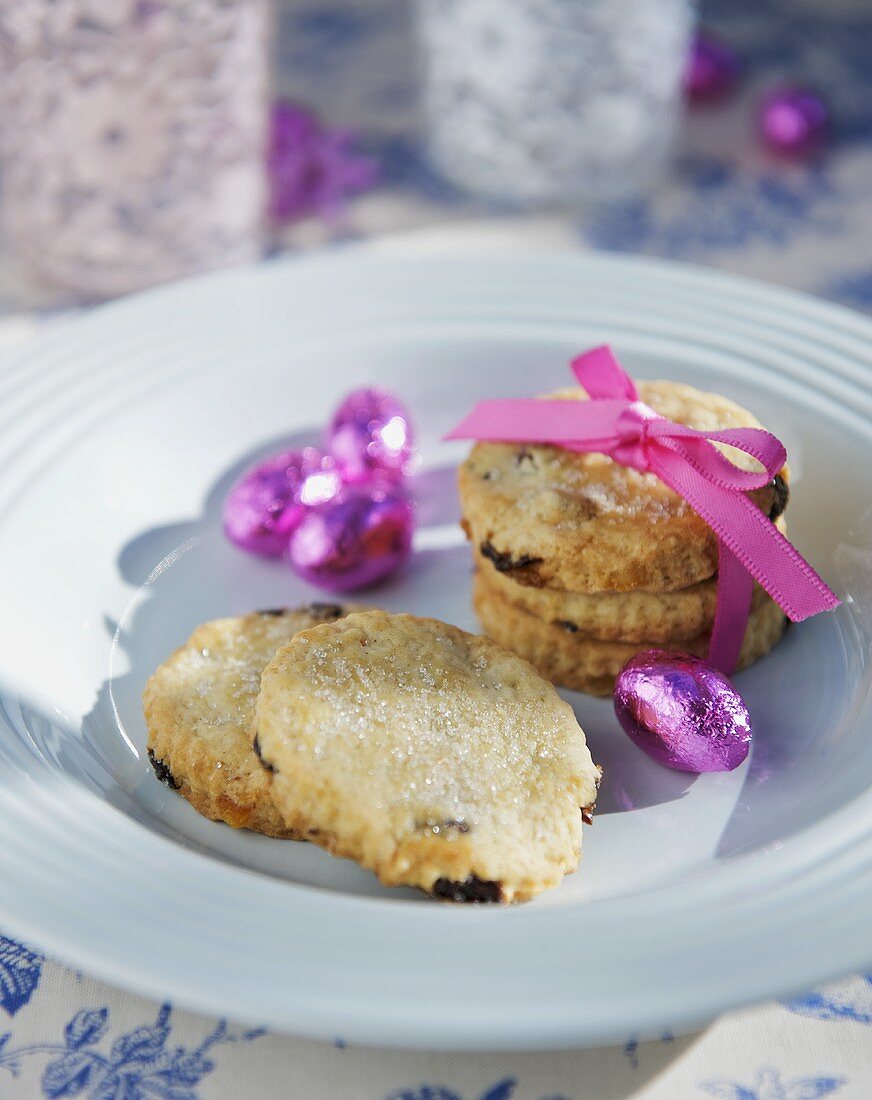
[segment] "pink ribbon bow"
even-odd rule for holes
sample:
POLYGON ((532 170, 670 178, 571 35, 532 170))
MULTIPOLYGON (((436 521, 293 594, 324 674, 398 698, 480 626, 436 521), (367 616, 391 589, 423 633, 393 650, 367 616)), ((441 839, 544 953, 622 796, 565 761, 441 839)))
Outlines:
POLYGON ((768 484, 787 461, 785 448, 775 436, 760 428, 739 428, 704 433, 665 419, 639 400, 634 382, 617 361, 609 346, 601 346, 581 355, 572 362, 573 372, 590 397, 590 401, 521 399, 492 400, 479 403, 465 420, 445 438, 549 444, 577 452, 602 452, 623 466, 654 474, 692 507, 719 537, 719 559, 716 612, 708 659, 729 675, 736 667, 750 612, 754 577, 794 623, 839 605, 839 600, 772 522, 745 494, 768 484), (758 472, 745 471, 733 464, 713 443, 727 444, 749 454, 764 468, 758 472))

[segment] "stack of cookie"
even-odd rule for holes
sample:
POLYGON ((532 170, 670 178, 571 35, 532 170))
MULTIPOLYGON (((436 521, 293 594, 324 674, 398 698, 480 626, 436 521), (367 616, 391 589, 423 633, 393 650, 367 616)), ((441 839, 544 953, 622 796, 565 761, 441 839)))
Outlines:
POLYGON ((317 604, 295 610, 278 609, 204 624, 151 677, 143 694, 149 757, 157 777, 208 818, 282 838, 308 840, 374 871, 384 884, 413 886, 441 899, 464 902, 506 902, 531 898, 576 868, 581 852, 582 822, 590 822, 600 778, 572 709, 531 666, 485 637, 474 636, 439 621, 338 605, 317 604))
MULTIPOLYGON (((717 542, 712 531, 690 506, 652 474, 640 473, 598 453, 580 454, 550 446, 484 443, 476 444, 458 476, 464 526, 475 556, 474 606, 487 634, 529 660, 557 685, 598 695, 610 694, 620 667, 639 650, 656 647, 705 655, 714 618, 716 598, 717 542)), ((704 431, 761 425, 751 413, 725 398, 674 382, 639 382, 639 398, 666 418, 704 431)), ((757 588, 740 658, 740 668, 764 655, 780 638, 786 621, 779 607, 757 588)), ((767 486, 749 495, 783 532, 789 474, 786 466, 767 486)), ((724 448, 732 461, 746 469, 755 469, 754 461, 735 449, 724 448)), ((583 389, 567 389, 549 397, 586 400, 583 389)))

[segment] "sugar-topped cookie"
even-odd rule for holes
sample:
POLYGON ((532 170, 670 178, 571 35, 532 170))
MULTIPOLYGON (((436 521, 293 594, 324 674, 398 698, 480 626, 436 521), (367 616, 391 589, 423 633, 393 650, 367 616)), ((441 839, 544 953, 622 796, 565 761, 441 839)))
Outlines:
MULTIPOLYGON (((488 587, 479 574, 474 581, 474 605, 478 618, 487 634, 501 644, 508 646, 535 665, 544 676, 562 687, 595 695, 609 695, 613 690, 616 675, 625 663, 640 650, 651 648, 651 641, 604 641, 584 636, 571 628, 573 624, 546 621, 507 601, 488 587)), ((782 636, 786 621, 783 611, 764 593, 751 612, 737 668, 744 668, 767 653, 782 636)), ((706 632, 689 639, 656 643, 660 648, 705 656, 709 647, 710 633, 706 632)))
POLYGON ((294 837, 297 833, 287 827, 270 800, 268 779, 252 748, 251 727, 262 670, 280 647, 301 630, 342 617, 348 609, 326 602, 296 609, 279 609, 212 621, 197 628, 187 642, 156 670, 145 687, 143 702, 148 732, 148 754, 158 779, 181 794, 204 816, 273 836, 294 837))
MULTIPOLYGON (((522 584, 586 593, 637 589, 658 592, 684 588, 712 577, 717 569, 717 540, 713 532, 688 504, 652 474, 621 466, 603 454, 573 452, 552 446, 491 443, 477 443, 459 472, 459 487, 465 528, 477 551, 489 559, 496 569, 522 584)), ((725 398, 674 381, 639 382, 639 398, 667 418, 700 430, 761 426, 751 413, 725 398)), ((788 493, 788 472, 786 466, 770 485, 749 495, 773 520, 785 510, 788 493)), ((574 388, 550 394, 549 398, 587 400, 585 390, 574 388)), ((744 469, 757 468, 747 455, 729 447, 729 457, 744 469)))
MULTIPOLYGON (((666 592, 649 592, 638 590, 624 592, 578 593, 548 588, 535 588, 517 583, 510 575, 499 571, 490 560, 479 552, 475 556, 481 587, 495 598, 513 605, 580 638, 654 644, 668 643, 676 644, 710 631, 713 624, 717 600, 717 579, 713 578, 682 589, 666 592)), ((764 590, 755 584, 753 608, 760 607, 767 599, 764 590)), ((786 533, 785 517, 781 516, 774 523, 781 532, 786 533)))
POLYGON ((490 641, 435 620, 370 611, 305 631, 283 646, 264 670, 254 719, 262 759, 270 770, 272 798, 289 829, 304 834, 336 855, 351 858, 375 872, 384 884, 415 886, 435 896, 457 901, 486 902, 524 900, 557 883, 577 866, 581 849, 582 819, 592 811, 600 778, 572 710, 529 664, 490 641))

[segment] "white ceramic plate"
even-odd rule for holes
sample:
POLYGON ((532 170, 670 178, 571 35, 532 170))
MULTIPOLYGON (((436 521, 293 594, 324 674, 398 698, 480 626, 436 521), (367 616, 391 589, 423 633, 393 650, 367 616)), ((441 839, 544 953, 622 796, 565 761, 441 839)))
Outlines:
POLYGON ((854 314, 754 282, 655 261, 576 257, 414 262, 347 254, 227 273, 132 298, 54 330, 0 366, 0 926, 110 981, 194 1007, 316 1036, 385 1044, 467 1048, 576 1045, 695 1023, 738 1003, 803 988, 872 961, 872 715, 869 702, 872 601, 872 323, 854 314), (458 532, 452 470, 465 448, 440 444, 440 435, 483 395, 518 395, 565 384, 571 354, 608 340, 637 377, 667 376, 717 390, 751 407, 788 444, 794 468, 791 535, 847 602, 838 612, 792 629, 776 651, 738 678, 757 727, 752 757, 736 773, 693 777, 663 770, 637 751, 619 730, 607 701, 571 696, 607 778, 580 872, 527 907, 454 908, 379 887, 372 876, 311 846, 266 839, 205 821, 155 780, 145 757, 139 694, 151 670, 204 619, 314 597, 283 565, 247 558, 223 540, 219 519, 223 494, 240 469, 279 444, 314 439, 336 399, 354 385, 376 380, 399 390, 415 411, 423 444, 419 551, 407 572, 369 597, 389 608, 432 614, 471 629, 469 555, 458 532))

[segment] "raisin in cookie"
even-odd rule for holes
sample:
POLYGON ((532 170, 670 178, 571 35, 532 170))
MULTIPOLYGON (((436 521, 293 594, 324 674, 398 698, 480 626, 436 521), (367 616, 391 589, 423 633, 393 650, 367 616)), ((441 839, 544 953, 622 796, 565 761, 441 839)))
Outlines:
POLYGON ((145 687, 143 702, 148 732, 148 754, 158 778, 183 796, 204 816, 273 836, 294 837, 271 802, 267 777, 252 748, 251 725, 262 672, 277 650, 301 630, 345 615, 347 609, 334 604, 314 604, 294 610, 279 609, 212 621, 197 628, 187 642, 156 670, 145 687))
POLYGON ((488 640, 435 620, 371 611, 303 632, 278 651, 264 671, 254 719, 263 759, 271 769, 272 797, 289 828, 375 872, 384 884, 415 886, 435 896, 456 901, 504 902, 527 899, 558 883, 578 865, 583 821, 595 802, 599 776, 572 710, 531 665, 488 640))
MULTIPOLYGON (((579 454, 551 446, 478 443, 459 471, 459 485, 464 527, 477 550, 491 561, 495 568, 521 584, 585 593, 639 589, 658 592, 684 588, 712 577, 717 567, 717 539, 691 507, 654 475, 623 467, 601 454, 579 454)), ((669 419, 700 430, 761 426, 753 415, 727 399, 673 381, 639 382, 640 399, 669 419)), ((773 520, 785 510, 788 493, 788 471, 786 466, 771 484, 749 495, 773 520)), ((751 458, 734 448, 721 447, 743 469, 759 469, 751 458)), ((550 398, 587 400, 585 391, 579 388, 551 393, 550 398)))
MULTIPOLYGON (((492 592, 479 576, 475 578, 473 603, 480 622, 488 635, 534 664, 544 676, 559 686, 596 695, 608 695, 613 691, 615 677, 623 665, 640 650, 652 648, 651 641, 627 642, 598 640, 584 637, 562 625, 540 619, 492 592)), ((739 660, 739 668, 745 667, 768 652, 782 636, 786 620, 782 611, 767 595, 751 613, 739 660)), ((706 656, 711 635, 704 633, 692 638, 674 642, 659 642, 656 647, 706 656)))

